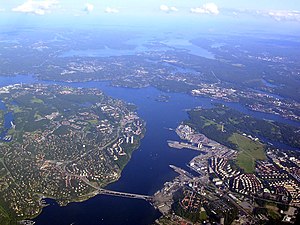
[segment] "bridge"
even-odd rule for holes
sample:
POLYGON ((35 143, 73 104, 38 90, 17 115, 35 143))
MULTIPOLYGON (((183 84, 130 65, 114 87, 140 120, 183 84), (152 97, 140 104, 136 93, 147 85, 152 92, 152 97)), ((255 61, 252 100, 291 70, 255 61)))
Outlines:
MULTIPOLYGON (((128 198, 136 199, 140 199, 145 200, 151 202, 153 201, 153 197, 151 196, 139 194, 129 193, 125 192, 115 191, 104 189, 100 187, 95 185, 89 181, 86 177, 80 176, 76 176, 88 185, 92 187, 98 191, 98 194, 114 196, 128 198)), ((73 173, 72 175, 74 176, 73 173)))
POLYGON ((153 199, 153 197, 152 196, 137 194, 123 192, 107 190, 105 189, 99 188, 98 191, 99 194, 114 196, 127 198, 140 199, 148 201, 152 201, 153 199))

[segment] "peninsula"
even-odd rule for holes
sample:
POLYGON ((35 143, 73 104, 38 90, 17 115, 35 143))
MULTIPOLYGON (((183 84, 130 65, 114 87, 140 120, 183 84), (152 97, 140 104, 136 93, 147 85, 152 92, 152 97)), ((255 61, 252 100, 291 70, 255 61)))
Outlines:
POLYGON ((0 97, 6 108, 0 110, 2 137, 0 144, 0 224, 14 224, 23 219, 33 218, 38 215, 45 204, 43 198, 54 198, 60 205, 65 205, 71 202, 85 200, 97 194, 97 190, 118 179, 122 170, 130 159, 132 152, 138 148, 141 139, 145 132, 145 124, 134 111, 135 107, 122 101, 113 99, 97 89, 89 89, 42 85, 38 84, 30 85, 17 84, 0 88, 0 97), (6 113, 10 113, 14 116, 12 121, 4 121, 6 113), (6 123, 10 123, 10 127, 5 127, 6 123))

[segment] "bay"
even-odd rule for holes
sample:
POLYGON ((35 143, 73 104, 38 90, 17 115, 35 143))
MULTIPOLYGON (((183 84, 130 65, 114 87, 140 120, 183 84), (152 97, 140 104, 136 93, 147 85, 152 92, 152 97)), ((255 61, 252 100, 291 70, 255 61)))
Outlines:
MULTIPOLYGON (((186 109, 190 109, 199 106, 204 108, 213 107, 213 103, 222 103, 239 111, 258 118, 271 119, 280 122, 287 122, 287 120, 270 114, 254 112, 249 110, 237 103, 228 103, 208 98, 194 97, 186 94, 172 93, 167 93, 170 97, 169 102, 159 102, 155 100, 159 95, 166 94, 152 87, 138 89, 115 87, 110 86, 109 82, 96 82, 74 83, 38 81, 34 77, 22 76, 6 78, 0 77, 0 86, 18 83, 31 83, 40 82, 46 84, 56 84, 87 88, 99 88, 108 95, 137 105, 139 116, 145 120, 147 124, 146 136, 142 140, 139 149, 134 152, 132 158, 123 171, 121 177, 118 181, 107 186, 107 189, 119 191, 149 195, 153 194, 162 187, 165 182, 170 180, 177 175, 168 165, 172 164, 188 170, 186 164, 199 153, 187 150, 182 151, 169 148, 167 144, 167 140, 179 140, 176 134, 167 128, 175 128, 182 121, 187 119, 186 109)), ((147 201, 108 196, 103 196, 99 195, 80 203, 71 203, 66 206, 60 207, 54 200, 48 199, 46 200, 49 206, 45 207, 40 215, 34 219, 37 225, 105 225, 145 225, 150 224, 161 215, 157 210, 155 210, 147 201)), ((299 123, 291 121, 289 122, 299 126, 299 123)))

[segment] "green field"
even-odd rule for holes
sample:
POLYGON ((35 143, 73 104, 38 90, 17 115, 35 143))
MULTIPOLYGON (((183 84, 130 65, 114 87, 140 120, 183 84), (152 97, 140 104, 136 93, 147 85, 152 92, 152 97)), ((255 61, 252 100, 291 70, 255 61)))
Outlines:
POLYGON ((202 221, 207 220, 208 217, 205 211, 201 211, 200 214, 200 220, 202 221))
POLYGON ((269 140, 283 143, 295 147, 300 147, 300 134, 297 127, 272 121, 265 120, 252 117, 242 113, 234 109, 229 108, 223 105, 216 104, 214 108, 204 109, 198 109, 198 108, 188 111, 189 119, 186 123, 199 132, 204 134, 208 137, 226 146, 231 148, 235 148, 234 144, 232 144, 229 140, 233 133, 243 133, 250 134, 256 137, 262 137, 269 140), (224 126, 224 131, 226 132, 221 132, 222 123, 224 126))
POLYGON ((44 104, 44 101, 41 99, 34 97, 31 99, 31 103, 44 104))
POLYGON ((4 114, 3 110, 0 110, 0 129, 1 129, 4 123, 4 114))
POLYGON ((94 124, 98 124, 98 120, 96 119, 92 120, 88 120, 88 122, 94 125, 94 124))
POLYGON ((8 210, 7 206, 3 201, 2 203, 2 199, 0 199, 0 224, 3 225, 16 225, 18 224, 16 218, 16 216, 12 214, 12 212, 8 210))
POLYGON ((237 158, 237 165, 247 173, 254 173, 255 171, 255 161, 258 160, 265 160, 266 156, 264 150, 264 145, 258 141, 254 141, 248 138, 237 133, 233 133, 233 135, 228 140, 237 145, 239 152, 237 158))

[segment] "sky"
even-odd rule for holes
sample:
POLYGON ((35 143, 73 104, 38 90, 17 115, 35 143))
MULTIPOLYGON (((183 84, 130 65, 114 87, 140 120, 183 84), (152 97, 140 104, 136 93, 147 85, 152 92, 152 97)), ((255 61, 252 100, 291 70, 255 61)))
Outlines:
POLYGON ((300 25, 300 0, 214 0, 210 1, 196 0, 0 0, 0 25, 18 24, 19 25, 29 23, 34 24, 38 23, 57 24, 82 24, 86 23, 103 24, 132 24, 147 23, 152 24, 152 26, 164 24, 167 26, 186 25, 201 23, 221 26, 225 24, 228 26, 238 26, 248 25, 265 27, 270 25, 272 27, 298 29, 300 25))

